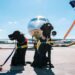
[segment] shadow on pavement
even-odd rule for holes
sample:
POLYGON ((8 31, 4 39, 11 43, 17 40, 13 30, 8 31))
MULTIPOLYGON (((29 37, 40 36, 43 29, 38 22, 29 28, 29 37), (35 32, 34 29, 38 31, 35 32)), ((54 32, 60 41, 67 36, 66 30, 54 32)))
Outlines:
POLYGON ((12 68, 8 71, 5 73, 0 73, 0 75, 14 75, 22 73, 24 69, 24 67, 19 67, 21 68, 17 67, 17 68, 14 67, 12 68))
POLYGON ((55 75, 53 71, 50 69, 42 68, 44 69, 34 68, 34 70, 36 74, 37 75, 55 75))

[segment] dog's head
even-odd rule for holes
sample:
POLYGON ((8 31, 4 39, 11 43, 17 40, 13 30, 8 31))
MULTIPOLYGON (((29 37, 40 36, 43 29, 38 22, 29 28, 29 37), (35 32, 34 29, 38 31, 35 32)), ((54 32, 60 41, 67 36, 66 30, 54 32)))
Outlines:
POLYGON ((20 36, 20 32, 18 31, 14 31, 12 34, 8 35, 9 39, 11 40, 15 40, 20 36))
POLYGON ((40 29, 43 31, 43 37, 44 35, 47 39, 47 37, 50 38, 51 32, 54 28, 53 27, 50 23, 45 23, 45 25, 44 23, 40 29))
POLYGON ((25 38, 23 34, 22 35, 20 31, 14 31, 12 34, 8 35, 9 39, 12 40, 16 40, 21 43, 22 42, 26 39, 25 38))

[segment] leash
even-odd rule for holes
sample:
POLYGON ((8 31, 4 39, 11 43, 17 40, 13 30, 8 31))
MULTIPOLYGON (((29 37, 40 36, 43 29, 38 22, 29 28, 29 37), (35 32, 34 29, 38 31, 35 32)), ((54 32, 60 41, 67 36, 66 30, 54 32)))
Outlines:
POLYGON ((6 63, 9 59, 15 50, 15 48, 14 48, 10 55, 9 55, 2 65, 0 65, 1 66, 5 65, 6 63))
POLYGON ((2 68, 7 62, 14 52, 16 48, 16 46, 7 58, 1 66, 0 64, 0 71, 2 71, 2 68))

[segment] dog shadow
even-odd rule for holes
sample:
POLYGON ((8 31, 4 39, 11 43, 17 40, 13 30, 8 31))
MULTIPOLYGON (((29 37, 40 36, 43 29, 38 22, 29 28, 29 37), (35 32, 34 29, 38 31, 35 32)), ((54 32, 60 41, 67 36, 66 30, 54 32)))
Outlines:
POLYGON ((24 71, 24 67, 22 66, 21 65, 19 69, 19 67, 15 68, 16 67, 11 67, 11 69, 5 73, 0 73, 0 75, 14 75, 22 73, 24 71))
POLYGON ((34 68, 34 70, 36 74, 37 75, 55 75, 53 71, 50 69, 44 68, 42 69, 38 68, 34 68))

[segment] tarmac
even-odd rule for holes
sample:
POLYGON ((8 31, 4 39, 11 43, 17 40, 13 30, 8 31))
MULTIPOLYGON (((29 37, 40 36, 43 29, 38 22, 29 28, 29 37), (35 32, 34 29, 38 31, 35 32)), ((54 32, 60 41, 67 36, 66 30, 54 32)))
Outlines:
MULTIPOLYGON (((55 67, 51 69, 45 68, 34 68, 30 66, 30 64, 25 65, 27 66, 23 66, 25 67, 20 69, 22 70, 18 70, 21 68, 15 68, 15 70, 10 71, 10 67, 11 57, 9 60, 2 68, 4 70, 0 71, 0 75, 75 75, 75 46, 71 46, 73 47, 53 47, 52 53, 51 57, 52 63, 54 66, 55 67)), ((11 50, 7 49, 9 50, 0 50, 0 63, 1 65, 8 56, 11 52, 11 50)), ((26 61, 28 61, 33 62, 34 52, 36 51, 32 50, 28 50, 26 53, 26 61)))

